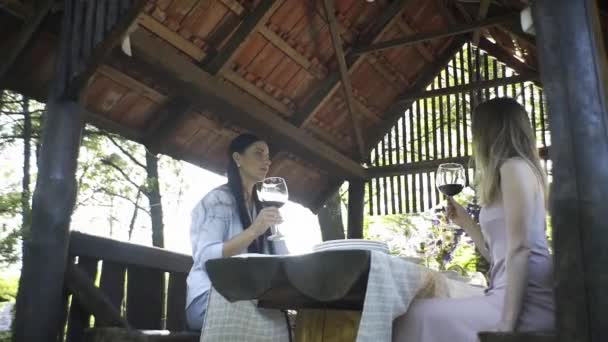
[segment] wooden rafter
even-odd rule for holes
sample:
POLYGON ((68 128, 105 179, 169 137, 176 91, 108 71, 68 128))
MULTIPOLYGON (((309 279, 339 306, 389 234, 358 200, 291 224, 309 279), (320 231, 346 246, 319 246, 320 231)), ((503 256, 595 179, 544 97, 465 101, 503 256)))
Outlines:
MULTIPOLYGON (((478 10, 477 20, 481 20, 485 19, 488 13, 491 4, 491 0, 480 0, 479 11, 478 10)), ((481 30, 475 30, 473 34, 473 36, 472 41, 474 45, 478 45, 481 33, 481 30)))
POLYGON ((288 123, 252 96, 241 91, 204 71, 162 42, 155 39, 142 30, 138 30, 132 34, 132 44, 138 67, 147 69, 148 74, 152 77, 159 77, 167 84, 174 93, 185 97, 193 106, 208 109, 221 114, 225 120, 235 122, 269 140, 282 142, 286 149, 332 173, 355 178, 364 178, 367 174, 361 165, 325 144, 315 139, 300 129, 288 123))
POLYGON ((207 71, 213 74, 222 73, 225 69, 230 68, 233 61, 251 38, 258 28, 265 24, 275 11, 280 7, 284 0, 262 0, 258 5, 251 13, 247 15, 232 36, 225 45, 225 47, 209 60, 204 63, 207 71))
POLYGON ((411 45, 430 40, 449 37, 466 33, 486 27, 494 26, 519 20, 519 14, 517 13, 485 19, 474 23, 461 24, 444 30, 440 30, 433 32, 428 32, 420 33, 410 37, 400 38, 382 42, 366 46, 360 46, 353 49, 353 54, 362 54, 367 53, 411 45))
POLYGON ((0 9, 4 10, 8 12, 12 15, 22 20, 26 20, 28 18, 32 15, 32 8, 24 4, 20 1, 16 0, 0 0, 0 9))
POLYGON ((359 117, 356 113, 358 110, 355 106, 351 82, 349 76, 342 44, 342 41, 338 33, 334 9, 333 0, 324 0, 324 6, 326 14, 327 15, 331 38, 339 68, 340 76, 348 109, 354 132, 361 160, 365 160, 365 144, 361 128, 359 117))
POLYGON ((0 51, 6 53, 0 60, 0 86, 4 83, 3 79, 7 72, 8 71, 27 45, 54 3, 52 0, 43 0, 45 1, 40 1, 33 15, 29 17, 20 31, 12 41, 9 40, 7 45, 4 46, 0 46, 0 51))
MULTIPOLYGON (((337 71, 328 75, 322 83, 317 88, 315 92, 311 97, 292 117, 290 122, 299 127, 304 126, 312 117, 315 112, 326 103, 326 101, 336 92, 340 79, 340 73, 337 71)), ((360 39, 364 43, 373 43, 379 41, 385 33, 399 17, 406 5, 410 0, 401 0, 399 1, 394 1, 386 8, 378 19, 377 24, 370 32, 367 36, 360 39)), ((358 67, 365 59, 361 56, 356 56, 349 52, 345 57, 349 71, 350 72, 358 67)))

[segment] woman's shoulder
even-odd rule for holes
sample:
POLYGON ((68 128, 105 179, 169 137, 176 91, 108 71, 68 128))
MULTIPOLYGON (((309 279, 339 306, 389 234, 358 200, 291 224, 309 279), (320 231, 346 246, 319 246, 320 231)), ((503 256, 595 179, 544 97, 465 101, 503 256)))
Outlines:
POLYGON ((505 172, 510 173, 514 172, 518 173, 522 172, 527 173, 527 172, 534 173, 533 169, 529 162, 524 159, 520 157, 511 157, 502 162, 500 166, 500 171, 501 173, 505 172))
POLYGON ((227 184, 225 184, 210 191, 201 199, 197 205, 197 207, 201 206, 205 207, 228 206, 233 206, 235 201, 233 196, 227 184))

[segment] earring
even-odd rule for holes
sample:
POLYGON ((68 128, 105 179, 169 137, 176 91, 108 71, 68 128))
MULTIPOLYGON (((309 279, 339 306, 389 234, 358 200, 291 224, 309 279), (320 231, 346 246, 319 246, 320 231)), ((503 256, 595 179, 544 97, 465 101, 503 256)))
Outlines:
POLYGON ((241 167, 239 163, 237 163, 237 167, 240 168, 241 167))

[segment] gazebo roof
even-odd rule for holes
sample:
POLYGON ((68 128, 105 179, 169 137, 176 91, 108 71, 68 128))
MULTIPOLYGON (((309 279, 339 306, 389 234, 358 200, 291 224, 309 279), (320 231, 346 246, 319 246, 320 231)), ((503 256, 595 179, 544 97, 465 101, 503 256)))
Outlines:
MULTIPOLYGON (((344 54, 336 54, 323 2, 314 0, 241 1, 227 0, 150 0, 145 5, 130 36, 132 56, 125 55, 119 48, 99 64, 82 94, 87 120, 92 124, 145 144, 151 149, 219 173, 225 169, 227 143, 240 132, 251 131, 269 140, 274 155, 271 174, 287 178, 292 199, 314 209, 345 179, 366 178, 365 157, 408 105, 399 99, 423 90, 470 35, 448 36, 415 44, 410 43, 365 54, 357 54, 358 49, 379 42, 449 30, 484 18, 500 18, 517 13, 526 6, 526 1, 493 1, 489 11, 480 11, 479 2, 431 0, 376 1, 338 0, 335 5, 335 25, 343 42, 344 54), (352 86, 352 101, 342 92, 339 58, 344 58, 352 86), (355 125, 360 129, 363 144, 359 145, 355 125), (349 113, 349 99, 354 109, 356 121, 349 113)), ((62 10, 55 7, 44 20, 5 78, 7 87, 44 102, 53 72, 62 10)), ((520 31, 515 23, 506 22, 482 29, 478 45, 519 72, 537 73, 534 38, 520 31)), ((0 10, 0 43, 18 35, 23 18, 28 18, 28 7, 15 0, 9 12, 0 10)))

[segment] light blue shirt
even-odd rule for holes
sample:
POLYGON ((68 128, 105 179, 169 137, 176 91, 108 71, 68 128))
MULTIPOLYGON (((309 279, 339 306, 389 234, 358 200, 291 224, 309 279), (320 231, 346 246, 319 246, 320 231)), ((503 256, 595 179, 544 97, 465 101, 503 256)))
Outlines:
MULTIPOLYGON (((243 229, 235 199, 227 185, 222 185, 208 193, 194 208, 192 212, 192 221, 190 231, 192 249, 193 265, 187 279, 187 293, 186 308, 195 299, 210 290, 211 284, 205 268, 205 262, 212 259, 222 258, 224 242, 229 240, 243 231, 243 229)), ((287 254, 287 250, 283 241, 274 241, 276 254, 287 254)), ((240 253, 247 253, 246 249, 240 253)))

